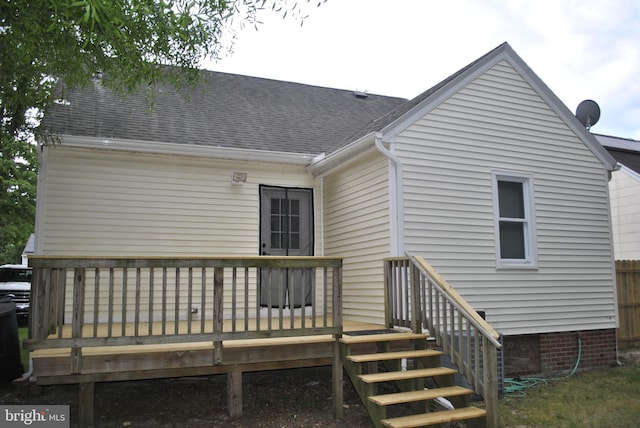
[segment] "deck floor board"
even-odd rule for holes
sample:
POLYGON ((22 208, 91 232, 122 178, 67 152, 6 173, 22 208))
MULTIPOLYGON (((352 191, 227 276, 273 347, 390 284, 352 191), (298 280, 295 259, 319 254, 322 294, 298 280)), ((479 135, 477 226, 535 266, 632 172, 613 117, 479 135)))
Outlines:
MULTIPOLYGON (((127 354, 159 352, 204 351, 213 349, 213 342, 207 341, 152 344, 84 347, 83 352, 84 356, 127 354)), ((237 348, 246 348, 266 346, 288 345, 306 343, 332 342, 334 338, 330 335, 310 335, 306 336, 248 339, 223 341, 223 347, 228 349, 237 348)), ((33 358, 61 357, 68 357, 71 352, 70 348, 49 348, 34 350, 31 354, 33 358)), ((344 321, 343 326, 343 331, 375 330, 379 329, 380 325, 362 322, 344 321)), ((107 326, 101 323, 98 327, 98 337, 107 337, 107 326)), ((93 325, 85 325, 82 332, 92 337, 93 333, 93 325)), ((71 327, 64 326, 62 338, 71 338, 71 327)), ((130 323, 126 331, 134 332, 134 324, 130 323)), ((186 332, 186 320, 181 328, 186 332)), ((295 325, 301 326, 299 318, 295 325)), ((51 335, 50 338, 55 339, 58 335, 51 335)), ((112 330, 120 332, 120 328, 112 330)), ((113 337, 120 337, 119 333, 113 337)))

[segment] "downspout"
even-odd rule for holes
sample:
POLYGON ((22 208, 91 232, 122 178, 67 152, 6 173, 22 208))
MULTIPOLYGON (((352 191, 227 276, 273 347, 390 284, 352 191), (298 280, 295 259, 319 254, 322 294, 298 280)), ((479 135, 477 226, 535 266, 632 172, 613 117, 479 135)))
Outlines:
POLYGON ((403 185, 403 172, 402 163, 399 158, 383 146, 383 136, 381 132, 377 132, 375 136, 375 146, 378 151, 386 157, 393 165, 394 173, 391 177, 392 182, 390 186, 391 195, 390 199, 391 209, 391 229, 392 233, 391 240, 391 248, 392 256, 404 256, 404 245, 403 185))
POLYGON ((321 256, 325 256, 325 236, 324 213, 324 177, 320 177, 320 207, 319 211, 320 219, 319 223, 320 225, 320 250, 321 256))

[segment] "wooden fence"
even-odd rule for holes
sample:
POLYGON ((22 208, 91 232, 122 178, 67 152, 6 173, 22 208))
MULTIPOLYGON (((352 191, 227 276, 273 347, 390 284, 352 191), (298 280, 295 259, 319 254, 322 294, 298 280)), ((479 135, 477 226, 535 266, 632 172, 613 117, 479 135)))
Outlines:
POLYGON ((616 264, 617 288, 619 315, 618 344, 619 350, 625 350, 635 348, 640 348, 640 260, 628 261, 629 260, 622 261, 618 260, 616 264))

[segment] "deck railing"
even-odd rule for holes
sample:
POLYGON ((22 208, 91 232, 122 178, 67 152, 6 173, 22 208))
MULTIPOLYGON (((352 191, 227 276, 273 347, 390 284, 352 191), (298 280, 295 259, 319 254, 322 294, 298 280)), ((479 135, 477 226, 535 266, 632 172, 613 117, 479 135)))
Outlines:
POLYGON ((500 347, 499 335, 422 257, 410 256, 385 259, 385 274, 386 322, 388 326, 401 326, 410 328, 415 332, 426 330, 448 356, 478 393, 484 397, 487 413, 487 427, 497 427, 499 419, 498 410, 498 400, 499 396, 497 360, 500 347))
POLYGON ((80 356, 82 347, 198 342, 214 342, 215 363, 221 362, 222 341, 228 340, 335 334, 342 333, 341 293, 342 259, 326 257, 210 257, 204 258, 60 257, 34 256, 28 262, 33 268, 29 338, 25 343, 27 349, 56 348, 71 348, 73 355, 80 356), (299 294, 301 288, 306 292, 303 300, 299 294), (304 280, 302 288, 295 285, 304 280))

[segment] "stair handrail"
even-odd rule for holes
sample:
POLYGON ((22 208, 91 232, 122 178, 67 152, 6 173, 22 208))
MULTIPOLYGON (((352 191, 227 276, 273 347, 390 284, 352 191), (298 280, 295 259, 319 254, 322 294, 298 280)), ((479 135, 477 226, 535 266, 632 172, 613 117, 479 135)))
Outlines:
POLYGON ((499 349, 503 347, 499 341, 500 335, 491 325, 486 322, 470 304, 451 287, 445 279, 423 258, 419 256, 407 254, 407 256, 418 269, 426 276, 432 279, 437 289, 450 297, 451 302, 461 313, 465 314, 465 318, 477 328, 480 333, 499 349))

